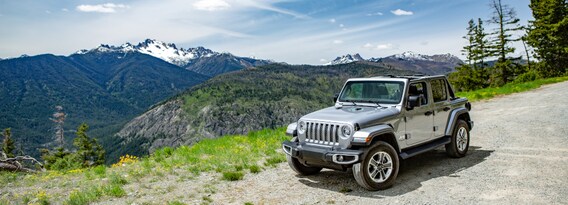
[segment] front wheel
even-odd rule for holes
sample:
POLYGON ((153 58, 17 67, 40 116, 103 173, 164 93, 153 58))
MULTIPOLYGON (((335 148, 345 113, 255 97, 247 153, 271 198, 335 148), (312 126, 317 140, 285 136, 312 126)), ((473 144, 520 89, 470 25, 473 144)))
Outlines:
POLYGON ((297 173, 304 176, 309 175, 313 175, 319 173, 322 169, 323 168, 315 167, 309 167, 302 164, 299 160, 295 158, 290 156, 291 155, 286 155, 289 166, 297 173))
MULTIPOLYGON (((318 173, 322 170, 322 168, 316 167, 310 167, 303 164, 296 158, 293 157, 287 154, 286 155, 286 156, 288 164, 291 168, 293 170, 300 175, 304 175, 304 176, 317 174, 318 173)), ((296 137, 295 137, 291 139, 291 142, 298 142, 298 138, 296 137)))
POLYGON ((353 165, 352 169, 354 177, 359 185, 368 190, 373 191, 387 189, 393 185, 397 176, 399 168, 399 159, 396 151, 391 145, 385 142, 380 141, 367 152, 361 162, 353 165))
POLYGON ((460 119, 456 124, 453 133, 451 137, 451 141, 450 143, 445 145, 445 148, 448 155, 452 157, 459 158, 464 157, 468 151, 470 138, 469 127, 467 123, 463 120, 460 119))

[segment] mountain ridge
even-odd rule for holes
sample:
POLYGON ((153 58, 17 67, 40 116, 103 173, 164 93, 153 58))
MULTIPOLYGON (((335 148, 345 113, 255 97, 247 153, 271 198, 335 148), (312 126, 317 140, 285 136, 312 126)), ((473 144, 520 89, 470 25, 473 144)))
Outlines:
POLYGON ((426 55, 415 53, 411 51, 407 51, 402 53, 379 58, 373 57, 365 59, 359 54, 348 54, 338 57, 323 65, 335 65, 356 62, 362 62, 377 63, 387 67, 403 70, 409 70, 429 75, 436 75, 447 74, 454 71, 456 67, 463 63, 463 61, 457 57, 450 54, 444 54, 426 55))

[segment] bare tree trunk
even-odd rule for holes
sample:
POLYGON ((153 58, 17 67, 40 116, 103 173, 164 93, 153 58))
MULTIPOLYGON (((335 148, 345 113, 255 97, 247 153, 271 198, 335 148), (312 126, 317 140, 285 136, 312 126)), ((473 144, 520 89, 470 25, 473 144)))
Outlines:
POLYGON ((7 158, 5 153, 4 152, 0 152, 0 171, 29 172, 34 173, 39 171, 34 169, 33 169, 22 166, 21 162, 26 161, 30 161, 34 164, 38 164, 39 165, 41 169, 40 171, 45 171, 43 164, 34 158, 29 156, 17 156, 13 158, 7 158))

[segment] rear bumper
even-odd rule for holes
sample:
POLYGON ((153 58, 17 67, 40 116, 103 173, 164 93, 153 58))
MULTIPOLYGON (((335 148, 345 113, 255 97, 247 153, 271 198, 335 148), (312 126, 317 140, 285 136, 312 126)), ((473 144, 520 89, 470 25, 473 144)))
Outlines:
POLYGON ((363 152, 359 150, 342 149, 323 147, 307 145, 302 145, 298 142, 285 141, 282 145, 284 152, 292 157, 300 159, 309 163, 322 164, 349 165, 361 162, 361 156, 363 152))

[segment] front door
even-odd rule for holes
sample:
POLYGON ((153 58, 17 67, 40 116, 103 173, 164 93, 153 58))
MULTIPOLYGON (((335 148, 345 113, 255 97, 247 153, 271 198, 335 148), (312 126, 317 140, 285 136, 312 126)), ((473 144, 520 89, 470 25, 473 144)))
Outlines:
POLYGON ((426 83, 423 82, 411 83, 411 88, 408 95, 424 95, 422 105, 411 110, 406 110, 406 142, 408 146, 419 144, 428 140, 433 137, 433 127, 434 117, 432 109, 432 104, 428 95, 426 83), (415 89, 413 87, 414 85, 415 89))

